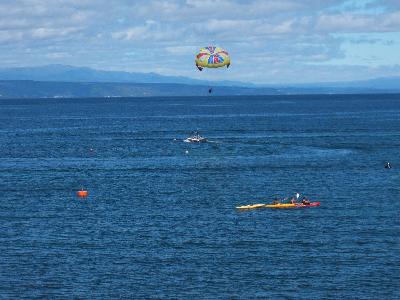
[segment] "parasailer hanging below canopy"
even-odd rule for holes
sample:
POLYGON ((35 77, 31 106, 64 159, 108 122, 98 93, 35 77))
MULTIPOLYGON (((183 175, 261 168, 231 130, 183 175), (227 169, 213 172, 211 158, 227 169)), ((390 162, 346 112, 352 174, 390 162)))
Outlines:
POLYGON ((201 48, 197 55, 196 56, 195 63, 196 61, 196 67, 201 71, 205 68, 217 68, 226 66, 228 68, 230 65, 230 57, 227 51, 219 47, 209 46, 207 47, 201 48))

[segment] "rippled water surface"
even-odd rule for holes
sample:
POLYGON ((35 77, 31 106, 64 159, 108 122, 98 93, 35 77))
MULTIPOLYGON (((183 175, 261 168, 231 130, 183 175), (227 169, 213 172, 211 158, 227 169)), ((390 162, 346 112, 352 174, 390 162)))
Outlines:
POLYGON ((60 298, 103 299, 114 298, 221 299, 398 299, 400 287, 400 172, 400 95, 354 95, 350 96, 291 96, 125 99, 60 99, 0 100, 0 299, 60 298), (320 207, 286 210, 259 210, 240 212, 234 208, 239 205, 268 202, 273 198, 292 195, 297 191, 321 203, 320 207), (182 140, 198 129, 211 142, 193 145, 182 140), (89 191, 89 198, 79 200, 74 193, 82 187, 89 191), (386 160, 392 163, 393 169, 383 169, 386 160))

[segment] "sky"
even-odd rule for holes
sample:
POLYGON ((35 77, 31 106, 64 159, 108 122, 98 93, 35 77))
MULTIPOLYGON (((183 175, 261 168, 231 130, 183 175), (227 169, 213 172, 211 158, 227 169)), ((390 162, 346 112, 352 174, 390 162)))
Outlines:
POLYGON ((322 82, 360 80, 379 77, 400 76, 400 0, 230 0, 23 0, 0 0, 0 67, 22 67, 61 64, 99 69, 135 72, 153 72, 165 75, 183 76, 207 80, 236 80, 264 84, 322 82), (195 55, 199 48, 210 45, 220 46, 231 54, 231 67, 227 69, 209 69, 199 73, 194 64, 195 55))

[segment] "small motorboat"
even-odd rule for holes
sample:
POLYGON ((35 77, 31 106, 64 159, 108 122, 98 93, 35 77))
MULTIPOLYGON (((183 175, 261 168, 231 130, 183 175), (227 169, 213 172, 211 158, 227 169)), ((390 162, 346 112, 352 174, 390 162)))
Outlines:
POLYGON ((184 140, 185 142, 198 143, 207 142, 207 139, 204 137, 200 136, 198 132, 195 132, 193 136, 189 137, 184 140))

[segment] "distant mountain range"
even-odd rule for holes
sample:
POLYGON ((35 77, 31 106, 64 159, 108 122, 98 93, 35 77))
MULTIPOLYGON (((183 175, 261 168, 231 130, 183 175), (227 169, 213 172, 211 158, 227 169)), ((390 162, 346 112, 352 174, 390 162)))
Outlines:
MULTIPOLYGON (((0 68, 0 80, 23 80, 46 81, 71 82, 107 82, 111 83, 115 82, 122 83, 168 83, 179 84, 202 85, 209 85, 213 83, 209 81, 199 80, 187 77, 177 76, 166 76, 155 73, 142 73, 130 72, 97 70, 85 67, 76 67, 64 65, 45 65, 47 66, 31 67, 7 68, 0 68)), ((254 86, 253 84, 233 81, 221 81, 217 83, 220 86, 254 86)))
POLYGON ((0 98, 73 98, 78 97, 82 98, 87 97, 139 97, 184 96, 204 96, 215 95, 219 96, 236 95, 270 95, 279 94, 278 91, 272 88, 256 88, 228 86, 220 86, 212 88, 212 93, 209 93, 209 86, 166 83, 144 83, 90 82, 65 82, 43 81, 21 80, 12 80, 0 81, 0 98))
POLYGON ((212 95, 265 95, 288 94, 320 94, 351 93, 400 93, 400 77, 380 78, 360 81, 302 84, 280 85, 257 85, 249 83, 230 81, 220 81, 214 82, 198 80, 186 77, 166 76, 154 73, 138 73, 94 70, 90 68, 59 65, 49 65, 40 67, 0 68, 0 98, 50 97, 140 97, 163 96, 201 96, 209 95, 209 87, 213 87, 212 95))

